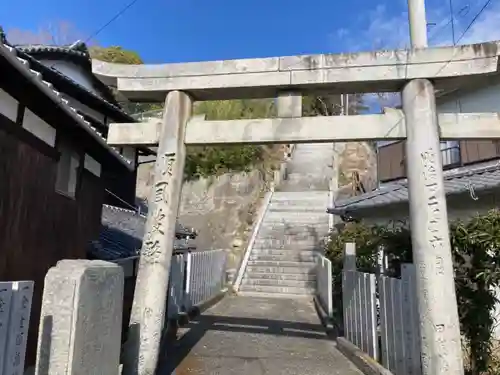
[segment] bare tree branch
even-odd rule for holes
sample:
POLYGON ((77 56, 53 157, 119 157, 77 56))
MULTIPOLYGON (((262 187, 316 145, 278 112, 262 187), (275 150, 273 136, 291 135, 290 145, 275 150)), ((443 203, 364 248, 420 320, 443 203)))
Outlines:
POLYGON ((13 44, 40 44, 63 45, 71 44, 78 40, 84 40, 85 36, 83 32, 79 31, 74 24, 69 21, 59 20, 50 22, 40 27, 35 31, 27 30, 16 28, 9 29, 6 33, 8 41, 13 44))

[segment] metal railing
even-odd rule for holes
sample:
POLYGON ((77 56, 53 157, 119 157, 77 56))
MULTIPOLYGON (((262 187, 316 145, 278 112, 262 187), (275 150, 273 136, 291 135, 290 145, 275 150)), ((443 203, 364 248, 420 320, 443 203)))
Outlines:
POLYGON ((189 253, 187 257, 186 288, 185 286, 185 308, 188 310, 197 305, 211 298, 219 293, 224 288, 225 280, 225 269, 227 253, 225 250, 212 250, 189 253))
POLYGON ((225 285, 225 275, 227 252, 224 250, 207 250, 209 251, 190 252, 174 255, 172 259, 169 286, 167 300, 167 315, 169 319, 174 319, 182 313, 187 313, 194 307, 214 297, 224 289, 225 285))
POLYGON ((317 252, 316 257, 316 297, 319 304, 329 319, 333 319, 333 305, 332 272, 332 268, 331 261, 321 254, 317 252))

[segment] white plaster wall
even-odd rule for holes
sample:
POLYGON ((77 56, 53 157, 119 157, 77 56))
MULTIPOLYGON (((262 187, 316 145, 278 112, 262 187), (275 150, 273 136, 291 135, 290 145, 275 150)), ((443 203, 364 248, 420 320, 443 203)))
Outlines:
POLYGON ((23 120, 23 128, 24 128, 42 140, 49 145, 53 147, 55 146, 56 134, 56 129, 45 122, 27 108, 25 108, 23 120))
POLYGON ((92 173, 98 177, 100 177, 101 173, 101 164, 89 155, 85 153, 84 164, 84 168, 92 173))
POLYGON ((496 84, 469 92, 452 94, 439 100, 437 104, 437 112, 442 113, 463 112, 463 113, 486 112, 500 112, 500 84, 496 84))
MULTIPOLYGON (((476 193, 478 200, 474 200, 469 193, 463 194, 447 199, 448 219, 450 221, 462 220, 465 221, 479 214, 484 214, 492 209, 500 207, 500 190, 499 192, 486 194, 476 193)), ((367 224, 386 225, 391 225, 396 222, 409 222, 409 206, 407 202, 403 204, 393 204, 382 208, 378 207, 370 210, 365 210, 359 214, 367 224)))
POLYGON ((1 113, 8 118, 14 122, 16 121, 17 117, 18 105, 18 101, 12 97, 7 93, 1 89, 0 90, 0 113, 1 113))

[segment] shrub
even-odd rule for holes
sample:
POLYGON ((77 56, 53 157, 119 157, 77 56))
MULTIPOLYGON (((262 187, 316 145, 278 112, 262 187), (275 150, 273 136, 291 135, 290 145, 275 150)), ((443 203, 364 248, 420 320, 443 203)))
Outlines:
POLYGON ((188 149, 184 171, 186 180, 190 180, 202 177, 216 176, 228 172, 237 172, 248 171, 254 166, 262 162, 263 150, 261 146, 229 146, 221 147, 201 146, 188 149))

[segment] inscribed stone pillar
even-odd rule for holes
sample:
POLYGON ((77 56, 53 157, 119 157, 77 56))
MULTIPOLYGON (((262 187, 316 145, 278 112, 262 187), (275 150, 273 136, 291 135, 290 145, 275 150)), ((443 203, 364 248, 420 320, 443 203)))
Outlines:
POLYGON ((418 79, 409 82, 404 89, 402 94, 406 125, 407 137, 406 148, 413 257, 417 272, 416 281, 422 340, 422 366, 424 375, 463 374, 463 366, 458 315, 454 281, 446 202, 445 197, 434 90, 432 83, 424 79, 418 79))
POLYGON ((122 325, 122 314, 124 279, 122 267, 113 263, 101 261, 77 260, 63 260, 48 271, 45 279, 39 333, 35 375, 77 375, 100 374, 117 374, 119 369, 122 325))
POLYGON ((186 148, 184 142, 186 125, 191 115, 192 101, 188 95, 182 92, 175 91, 168 93, 164 107, 163 120, 154 172, 154 184, 149 202, 149 212, 146 225, 146 231, 143 242, 127 341, 123 358, 124 362, 124 375, 151 375, 155 373, 159 357, 160 342, 166 314, 166 301, 176 222, 179 208, 186 152, 186 148))

